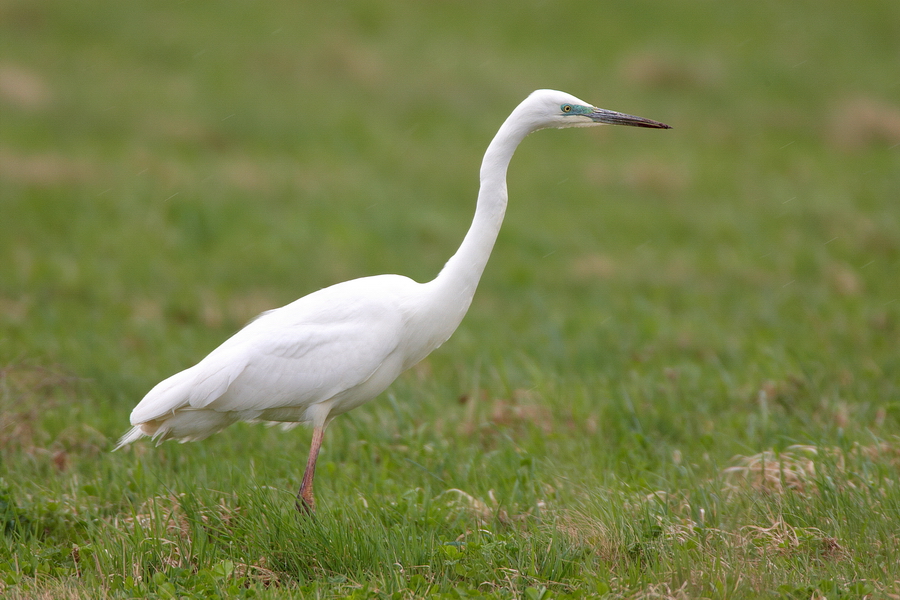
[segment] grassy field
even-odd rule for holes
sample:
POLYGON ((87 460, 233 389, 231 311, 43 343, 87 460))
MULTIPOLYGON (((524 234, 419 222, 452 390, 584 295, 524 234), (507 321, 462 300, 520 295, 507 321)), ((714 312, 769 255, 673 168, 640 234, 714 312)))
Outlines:
POLYGON ((7 598, 582 598, 897 598, 900 592, 900 6, 895 0, 727 3, 673 2, 157 2, 0 0, 0 596, 7 598), (299 518, 293 505, 311 433, 239 424, 199 444, 137 445, 111 454, 132 407, 157 381, 196 362, 254 315, 339 280, 388 271, 430 280, 454 251, 472 218, 481 153, 504 118, 532 89, 560 88, 601 106, 668 122, 671 132, 621 128, 541 132, 527 139, 512 162, 508 217, 469 314, 454 337, 375 401, 337 419, 328 430, 317 473, 318 518, 299 518))

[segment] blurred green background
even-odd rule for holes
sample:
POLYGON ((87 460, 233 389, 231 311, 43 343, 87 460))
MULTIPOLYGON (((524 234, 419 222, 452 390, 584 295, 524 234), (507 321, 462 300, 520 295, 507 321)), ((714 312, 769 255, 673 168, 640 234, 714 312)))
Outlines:
MULTIPOLYGON (((96 381, 105 395, 125 404, 158 376, 185 364, 258 311, 344 278, 395 271, 422 280, 432 277, 461 240, 472 211, 481 152, 503 118, 520 99, 539 86, 563 89, 602 106, 657 118, 675 126, 672 132, 621 131, 546 133, 522 146, 511 168, 509 217, 457 350, 508 352, 523 335, 560 362, 621 362, 622 347, 677 332, 739 346, 766 330, 775 348, 820 351, 834 336, 866 336, 873 319, 894 328, 898 226, 894 201, 898 187, 898 13, 895 2, 839 3, 567 3, 391 5, 387 3, 162 3, 141 7, 125 3, 3 2, 0 139, 3 217, 0 234, 4 362, 53 364, 96 381), (487 321, 501 328, 494 337, 476 335, 487 321), (627 338, 611 345, 604 338, 611 329, 627 338), (644 309, 663 321, 641 326, 644 309)), ((891 340, 892 328, 868 340, 891 340)))
MULTIPOLYGON (((585 485, 668 487, 674 455, 699 464, 697 473, 716 474, 734 456, 802 443, 823 446, 895 442, 900 416, 900 216, 900 5, 895 0, 774 2, 277 2, 72 2, 0 0, 0 447, 5 485, 31 495, 30 478, 49 477, 60 490, 74 478, 123 479, 135 456, 105 454, 126 427, 130 409, 155 382, 194 363, 254 315, 336 281, 389 271, 424 281, 434 276, 461 241, 473 213, 481 154, 505 117, 533 88, 559 88, 599 106, 667 122, 671 132, 613 128, 537 133, 524 142, 510 166, 508 218, 469 314, 454 338, 377 401, 334 422, 322 458, 341 469, 367 469, 351 446, 357 438, 443 444, 448 452, 510 448, 535 453, 546 475, 564 473, 585 485)), ((247 427, 188 447, 168 445, 141 458, 160 479, 137 492, 149 496, 182 477, 154 457, 178 456, 195 467, 215 457, 242 469, 249 456, 272 456, 271 485, 293 487, 309 436, 247 427)), ((320 479, 332 506, 357 485, 387 495, 424 485, 402 469, 364 483, 335 473, 320 479)), ((113 514, 127 506, 112 485, 99 499, 74 493, 71 511, 90 502, 113 514)), ((493 483, 477 478, 469 489, 483 496, 493 483)))

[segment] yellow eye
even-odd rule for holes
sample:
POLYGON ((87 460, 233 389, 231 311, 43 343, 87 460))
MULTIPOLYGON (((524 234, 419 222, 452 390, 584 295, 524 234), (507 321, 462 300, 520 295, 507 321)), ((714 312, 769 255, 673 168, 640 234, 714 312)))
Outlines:
POLYGON ((562 112, 566 113, 570 113, 573 109, 572 105, 568 104, 565 104, 561 106, 561 108, 562 112))

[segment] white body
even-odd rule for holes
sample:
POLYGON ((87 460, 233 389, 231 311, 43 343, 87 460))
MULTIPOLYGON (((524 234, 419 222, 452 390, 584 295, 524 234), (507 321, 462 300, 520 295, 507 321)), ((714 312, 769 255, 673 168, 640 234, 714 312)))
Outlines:
POLYGON ((219 346, 198 364, 157 384, 133 410, 130 420, 133 428, 120 439, 119 447, 146 435, 157 439, 200 440, 239 420, 257 420, 290 423, 309 422, 318 430, 301 494, 312 507, 311 481, 322 430, 332 418, 365 403, 385 390, 402 372, 417 363, 449 338, 467 311, 501 225, 507 204, 506 170, 515 149, 528 133, 546 127, 577 127, 607 123, 667 128, 661 123, 595 108, 566 93, 539 89, 522 102, 505 121, 487 149, 480 172, 481 183, 474 220, 459 249, 434 280, 421 284, 399 275, 383 275, 353 280, 322 289, 279 309, 266 312, 219 346))
POLYGON ((324 425, 336 415, 347 412, 381 393, 402 373, 447 340, 461 320, 469 304, 450 310, 426 310, 434 284, 420 284, 400 275, 384 275, 353 280, 322 289, 281 308, 266 312, 235 334, 196 365, 165 380, 154 387, 131 413, 132 430, 122 439, 122 445, 147 434, 162 440, 172 438, 187 441, 200 440, 237 421, 313 422, 324 425))

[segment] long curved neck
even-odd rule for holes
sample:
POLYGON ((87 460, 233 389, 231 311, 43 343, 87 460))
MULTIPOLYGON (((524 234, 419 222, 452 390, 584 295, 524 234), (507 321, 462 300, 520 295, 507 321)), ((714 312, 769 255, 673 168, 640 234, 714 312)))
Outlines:
POLYGON ((409 326, 414 333, 402 368, 408 368, 426 356, 450 337, 467 312, 501 227, 507 203, 506 173, 509 163, 516 148, 528 133, 539 127, 529 118, 522 102, 512 113, 503 124, 489 145, 483 159, 480 174, 480 187, 473 221, 459 249, 447 262, 436 278, 416 288, 417 292, 408 312, 409 326))
POLYGON ((483 159, 480 174, 480 187, 473 221, 458 251, 451 257, 431 284, 448 309, 458 311, 455 327, 468 309, 495 242, 504 217, 508 199, 506 179, 507 168, 515 150, 531 129, 523 124, 517 109, 506 120, 489 145, 483 159))

